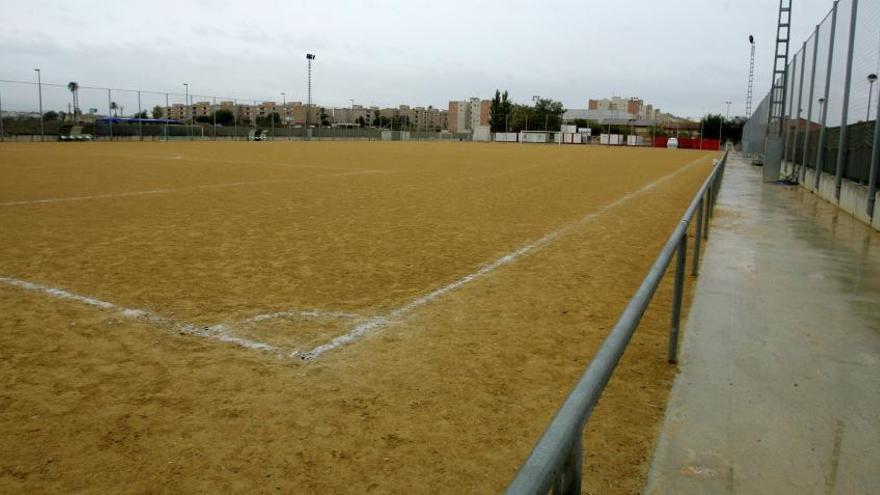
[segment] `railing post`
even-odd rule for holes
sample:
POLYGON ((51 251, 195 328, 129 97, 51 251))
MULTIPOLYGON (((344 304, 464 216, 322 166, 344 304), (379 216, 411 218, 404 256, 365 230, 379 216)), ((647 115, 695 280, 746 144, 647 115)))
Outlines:
POLYGON ((671 315, 671 323, 668 353, 668 362, 673 364, 677 362, 678 339, 682 302, 687 246, 687 236, 686 231, 681 237, 677 251, 677 257, 674 286, 673 304, 671 315))
POLYGON ((694 243, 694 254, 692 270, 692 275, 697 277, 699 269, 699 262, 701 245, 703 224, 703 206, 704 200, 701 198, 697 211, 697 215, 695 227, 694 243))
POLYGON ((565 462, 555 477, 552 492, 555 495, 581 495, 582 479, 583 450, 581 437, 582 433, 578 431, 565 462))
POLYGON ((706 191, 705 206, 706 211, 704 219, 705 218, 703 235, 704 239, 708 239, 710 219, 711 219, 712 192, 714 180, 713 178, 713 183, 710 184, 706 191))

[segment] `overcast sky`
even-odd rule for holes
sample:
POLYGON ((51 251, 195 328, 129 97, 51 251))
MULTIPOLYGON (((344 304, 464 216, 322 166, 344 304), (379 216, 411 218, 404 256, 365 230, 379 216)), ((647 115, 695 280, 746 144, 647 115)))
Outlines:
MULTIPOLYGON (((255 1, 184 0, 180 1, 34 1, 0 0, 3 28, 0 33, 0 80, 36 80, 33 68, 40 67, 44 82, 65 84, 73 79, 81 85, 183 93, 185 81, 195 94, 279 100, 283 90, 291 101, 306 99, 306 51, 317 54, 313 74, 313 101, 322 106, 375 105, 447 106, 450 99, 491 96, 496 88, 508 89, 514 101, 528 102, 534 94, 559 100, 568 108, 585 108, 587 99, 613 96, 642 96, 647 102, 678 115, 695 116, 721 111, 724 100, 732 101, 731 114, 744 114, 749 52, 747 36, 754 33, 757 41, 755 103, 769 90, 778 0, 473 1, 387 1, 383 0, 255 1)), ((830 9, 832 0, 795 0, 792 33, 793 54, 830 9)), ((34 90, 0 82, 4 109, 19 110, 36 108, 34 90)), ((44 108, 66 108, 70 93, 49 87, 45 92, 44 108)), ((84 91, 81 107, 107 107, 106 92, 84 91)), ((136 104, 135 95, 113 94, 131 112, 136 104)), ((164 96, 144 95, 144 108, 163 102, 164 96)))

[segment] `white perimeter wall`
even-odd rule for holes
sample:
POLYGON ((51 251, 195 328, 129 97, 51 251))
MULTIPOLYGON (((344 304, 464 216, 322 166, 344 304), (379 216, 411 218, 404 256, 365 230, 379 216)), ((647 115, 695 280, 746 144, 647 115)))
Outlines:
MULTIPOLYGON (((876 194, 873 216, 873 221, 867 213, 868 197, 868 187, 845 179, 842 182, 839 202, 835 197, 835 176, 821 171, 820 176, 818 191, 814 191, 815 170, 807 168, 804 181, 801 186, 817 194, 825 200, 835 205, 865 223, 871 225, 875 230, 880 230, 880 190, 876 194)), ((784 161, 780 174, 780 178, 789 175, 793 169, 793 164, 784 161)))

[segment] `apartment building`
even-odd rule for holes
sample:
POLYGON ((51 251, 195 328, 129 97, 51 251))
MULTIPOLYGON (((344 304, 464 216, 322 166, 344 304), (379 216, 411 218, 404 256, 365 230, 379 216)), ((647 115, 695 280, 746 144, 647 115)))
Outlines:
POLYGON ((453 133, 461 133, 472 132, 480 127, 489 125, 489 111, 491 102, 474 97, 467 100, 449 102, 449 109, 447 115, 447 129, 453 133))

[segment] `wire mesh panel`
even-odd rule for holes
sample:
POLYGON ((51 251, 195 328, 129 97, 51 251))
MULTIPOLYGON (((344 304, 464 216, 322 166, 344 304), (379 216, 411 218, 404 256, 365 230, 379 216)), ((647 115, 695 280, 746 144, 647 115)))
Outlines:
POLYGON ((786 90, 787 92, 784 119, 784 144, 783 157, 787 160, 791 160, 791 151, 794 139, 798 101, 797 97, 799 86, 799 79, 802 62, 802 53, 796 53, 787 67, 786 90))
POLYGON ((876 78, 880 67, 880 2, 859 0, 854 34, 852 74, 848 111, 847 158, 843 176, 848 179, 867 185, 873 145, 874 126, 876 122, 876 109, 878 87, 876 78))
POLYGON ((818 137, 819 121, 818 105, 816 101, 816 82, 819 76, 816 66, 818 62, 816 47, 817 35, 815 30, 805 44, 804 55, 805 67, 801 100, 802 116, 799 135, 801 136, 794 154, 796 163, 806 167, 811 167, 815 158, 815 148, 818 137))

